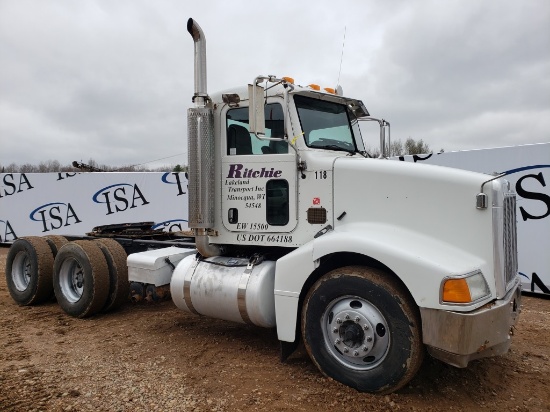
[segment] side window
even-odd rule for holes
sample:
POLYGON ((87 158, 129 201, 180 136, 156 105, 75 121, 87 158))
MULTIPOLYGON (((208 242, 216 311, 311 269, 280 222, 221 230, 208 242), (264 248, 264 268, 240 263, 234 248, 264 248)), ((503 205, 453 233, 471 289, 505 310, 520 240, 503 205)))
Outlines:
MULTIPOLYGON (((268 141, 258 139, 249 133, 249 118, 248 107, 242 107, 228 110, 226 122, 227 132, 227 155, 269 154, 288 153, 288 145, 286 141, 268 141)), ((272 103, 264 106, 266 137, 284 137, 284 116, 282 106, 277 103, 272 103)))
POLYGON ((289 186, 287 180, 269 180, 266 185, 266 220, 269 225, 278 226, 285 226, 289 221, 289 186))

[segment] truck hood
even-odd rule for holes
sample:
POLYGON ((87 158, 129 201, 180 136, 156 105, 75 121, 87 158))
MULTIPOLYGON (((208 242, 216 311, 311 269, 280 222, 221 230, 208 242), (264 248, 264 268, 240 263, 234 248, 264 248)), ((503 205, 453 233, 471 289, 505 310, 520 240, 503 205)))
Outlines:
MULTIPOLYGON (((438 166, 388 161, 380 159, 366 159, 341 157, 334 160, 334 231, 366 231, 372 236, 381 236, 380 241, 388 242, 399 248, 407 248, 408 253, 426 254, 431 249, 447 250, 451 256, 453 250, 470 255, 490 273, 493 269, 492 207, 482 210, 476 209, 476 196, 483 182, 491 178, 487 175, 438 166)), ((438 257, 449 263, 456 260, 457 271, 463 258, 456 256, 438 257)), ((489 196, 489 206, 492 201, 491 185, 486 185, 486 192, 489 196)))

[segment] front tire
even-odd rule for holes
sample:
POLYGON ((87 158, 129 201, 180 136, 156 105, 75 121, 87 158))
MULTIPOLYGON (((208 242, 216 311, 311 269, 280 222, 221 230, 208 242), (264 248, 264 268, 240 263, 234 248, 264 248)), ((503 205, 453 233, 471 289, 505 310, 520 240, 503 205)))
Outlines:
POLYGON ((412 379, 418 370, 423 360, 424 350, 421 340, 421 325, 418 310, 412 298, 396 280, 384 272, 366 267, 351 266, 334 270, 325 275, 316 282, 306 296, 302 311, 302 334, 308 354, 323 374, 363 392, 380 393, 390 393, 402 387, 412 379))

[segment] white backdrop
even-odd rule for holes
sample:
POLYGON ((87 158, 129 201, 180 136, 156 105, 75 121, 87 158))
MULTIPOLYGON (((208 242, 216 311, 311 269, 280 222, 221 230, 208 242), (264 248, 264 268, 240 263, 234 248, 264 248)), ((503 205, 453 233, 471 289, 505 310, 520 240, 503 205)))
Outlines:
POLYGON ((93 227, 106 224, 147 221, 154 221, 157 227, 169 231, 186 230, 187 226, 188 207, 187 180, 184 173, 95 173, 32 173, 22 174, 8 173, 0 174, 0 242, 11 242, 18 237, 33 235, 37 236, 50 234, 81 235, 91 231, 93 227))

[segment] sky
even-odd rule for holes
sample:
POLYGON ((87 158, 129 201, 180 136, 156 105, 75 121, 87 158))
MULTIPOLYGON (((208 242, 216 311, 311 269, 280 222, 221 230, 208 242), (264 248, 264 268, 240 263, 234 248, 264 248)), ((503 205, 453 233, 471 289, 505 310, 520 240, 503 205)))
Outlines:
MULTIPOLYGON (((422 139, 435 151, 451 151, 550 142, 550 0, 417 0, 265 1, 101 0, 0 0, 0 166, 56 160, 63 165, 90 159, 111 166, 142 164, 152 168, 168 164, 187 164, 187 109, 193 106, 193 42, 185 27, 189 16, 197 21, 207 37, 208 93, 248 84, 258 75, 291 76, 301 85, 316 83, 326 88, 341 85, 346 96, 362 99, 372 116, 390 121, 392 140, 422 139)), ((368 135, 367 145, 376 149, 378 143, 368 135)))

